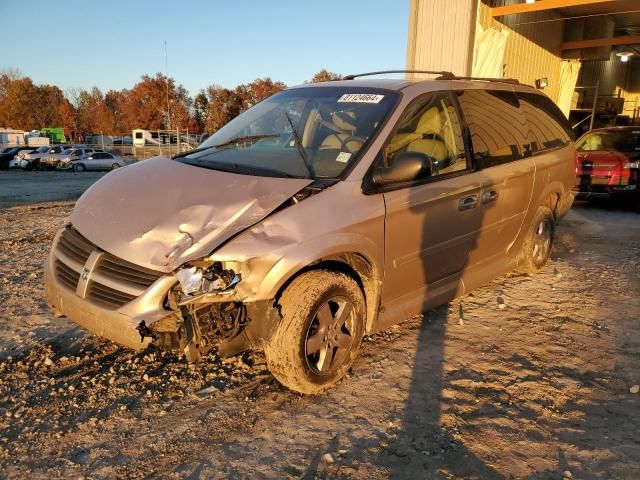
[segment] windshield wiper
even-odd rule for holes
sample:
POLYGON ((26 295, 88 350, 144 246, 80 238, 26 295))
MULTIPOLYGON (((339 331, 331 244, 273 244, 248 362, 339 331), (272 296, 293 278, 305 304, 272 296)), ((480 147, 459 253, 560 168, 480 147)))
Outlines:
POLYGON ((283 112, 292 130, 292 135, 294 139, 294 142, 303 161, 307 170, 308 174, 307 178, 311 178, 315 177, 315 174, 313 168, 309 162, 306 150, 302 144, 301 140, 288 113, 284 110, 283 112))
POLYGON ((219 149, 234 145, 241 142, 250 141, 255 141, 267 138, 281 137, 277 134, 262 134, 260 135, 249 135, 241 137, 237 137, 225 142, 216 145, 212 145, 195 149, 175 155, 171 158, 179 158, 193 154, 213 149, 219 149))

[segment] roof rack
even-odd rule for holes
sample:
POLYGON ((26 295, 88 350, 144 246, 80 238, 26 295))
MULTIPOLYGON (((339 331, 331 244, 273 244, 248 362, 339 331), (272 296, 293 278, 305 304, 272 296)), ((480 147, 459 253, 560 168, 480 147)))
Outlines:
POLYGON ((512 78, 502 78, 480 77, 474 77, 470 76, 466 77, 461 77, 455 76, 454 80, 476 80, 481 81, 498 82, 516 84, 520 84, 519 80, 512 78))
POLYGON ((457 76, 451 72, 445 71, 414 70, 387 70, 385 71, 379 71, 356 74, 345 75, 342 80, 352 80, 358 77, 370 76, 386 74, 401 73, 407 73, 430 74, 439 75, 435 80, 473 80, 495 82, 499 82, 515 84, 521 84, 517 79, 509 78, 496 78, 464 76, 457 76))
POLYGON ((439 75, 438 80, 450 80, 456 78, 454 74, 450 72, 446 71, 439 71, 417 70, 387 70, 385 71, 379 71, 356 74, 346 75, 342 80, 352 80, 358 77, 378 75, 386 74, 399 73, 415 73, 432 74, 439 75))

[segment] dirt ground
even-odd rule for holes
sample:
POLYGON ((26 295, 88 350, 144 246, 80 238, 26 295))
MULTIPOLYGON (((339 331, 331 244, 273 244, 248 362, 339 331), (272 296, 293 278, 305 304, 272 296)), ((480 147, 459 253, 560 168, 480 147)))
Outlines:
POLYGON ((148 351, 137 354, 86 334, 65 319, 54 319, 43 301, 42 266, 55 230, 67 220, 72 202, 51 202, 0 209, 0 478, 413 478, 640 479, 640 396, 632 387, 640 382, 640 215, 600 205, 577 204, 560 225, 551 263, 538 276, 507 275, 461 299, 367 339, 350 376, 324 396, 304 397, 283 389, 269 374, 259 353, 222 361, 213 354, 192 368, 174 356, 148 351))

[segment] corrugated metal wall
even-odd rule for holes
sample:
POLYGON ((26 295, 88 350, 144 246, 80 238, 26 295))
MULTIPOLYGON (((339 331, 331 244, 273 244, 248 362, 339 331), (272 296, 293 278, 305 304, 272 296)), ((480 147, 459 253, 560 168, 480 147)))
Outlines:
POLYGON ((497 20, 492 18, 490 14, 490 7, 509 5, 515 2, 506 0, 494 0, 479 4, 478 21, 483 28, 506 28, 509 32, 504 61, 505 66, 504 77, 516 78, 523 83, 534 85, 536 79, 546 77, 550 85, 543 91, 556 102, 558 98, 559 90, 561 60, 560 55, 564 32, 564 22, 556 19, 563 18, 552 12, 537 12, 524 15, 520 14, 501 17, 497 20))
MULTIPOLYGON (((578 84, 591 86, 599 82, 599 94, 604 96, 607 95, 624 97, 625 101, 623 114, 633 117, 635 108, 640 106, 640 60, 632 60, 626 63, 623 62, 612 52, 610 59, 606 61, 595 61, 583 62, 581 73, 579 79, 578 84)), ((592 92, 587 92, 587 98, 592 98, 592 92)))
POLYGON ((471 66, 477 7, 477 0, 411 0, 410 6, 407 57, 406 61, 407 69, 438 70, 450 71, 458 75, 469 75, 471 66))

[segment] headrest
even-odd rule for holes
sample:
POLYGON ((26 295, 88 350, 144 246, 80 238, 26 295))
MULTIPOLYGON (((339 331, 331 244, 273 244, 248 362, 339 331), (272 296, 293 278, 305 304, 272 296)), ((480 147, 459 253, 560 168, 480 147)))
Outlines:
POLYGON ((416 129, 416 133, 420 134, 433 133, 440 133, 442 129, 442 125, 440 113, 438 107, 432 107, 427 110, 421 117, 419 121, 416 129))
POLYGON ((331 113, 331 120, 333 124, 341 130, 352 133, 355 129, 356 124, 355 121, 355 116, 354 112, 350 111, 339 111, 331 113))

